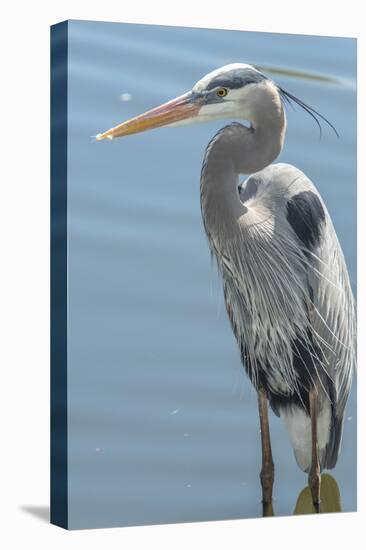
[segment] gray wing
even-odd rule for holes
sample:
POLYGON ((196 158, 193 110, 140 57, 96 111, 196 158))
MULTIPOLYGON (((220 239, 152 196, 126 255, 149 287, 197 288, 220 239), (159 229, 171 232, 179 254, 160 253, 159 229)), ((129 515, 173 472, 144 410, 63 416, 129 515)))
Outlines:
POLYGON ((315 186, 302 172, 292 166, 279 163, 251 176, 239 186, 240 200, 253 206, 257 201, 271 208, 271 218, 274 222, 274 238, 278 248, 282 247, 282 253, 292 265, 294 269, 300 270, 303 286, 301 290, 306 309, 307 329, 310 334, 309 346, 316 350, 319 378, 325 391, 320 393, 320 400, 330 400, 331 408, 329 439, 322 457, 322 467, 332 468, 336 464, 341 442, 345 407, 351 387, 353 370, 355 366, 355 345, 356 327, 354 302, 345 260, 329 214, 315 186), (291 263, 291 254, 295 255, 291 263))
POLYGON ((355 367, 355 349, 356 327, 354 301, 344 256, 329 214, 318 192, 311 184, 307 190, 296 194, 287 202, 287 218, 298 239, 306 259, 309 291, 308 311, 314 340, 322 355, 322 365, 329 378, 329 395, 332 405, 332 413, 330 439, 326 450, 325 467, 331 468, 335 466, 338 457, 342 434, 344 411, 351 387, 353 371, 355 367))

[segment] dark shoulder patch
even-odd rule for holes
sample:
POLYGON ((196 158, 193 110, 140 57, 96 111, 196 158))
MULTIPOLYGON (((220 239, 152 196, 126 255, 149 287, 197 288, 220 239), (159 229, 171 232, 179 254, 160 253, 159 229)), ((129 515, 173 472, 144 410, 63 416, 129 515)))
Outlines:
POLYGON ((318 196, 313 191, 304 191, 294 196, 287 204, 287 219, 293 229, 298 237, 309 250, 319 245, 320 239, 321 226, 325 221, 325 214, 324 209, 318 196))

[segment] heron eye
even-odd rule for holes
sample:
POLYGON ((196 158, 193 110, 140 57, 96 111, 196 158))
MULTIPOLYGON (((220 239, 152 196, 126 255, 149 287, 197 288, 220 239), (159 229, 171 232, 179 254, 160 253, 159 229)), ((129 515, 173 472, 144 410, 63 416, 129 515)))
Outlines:
POLYGON ((226 88, 219 88, 216 93, 217 95, 217 96, 221 97, 225 97, 228 93, 228 89, 226 88))

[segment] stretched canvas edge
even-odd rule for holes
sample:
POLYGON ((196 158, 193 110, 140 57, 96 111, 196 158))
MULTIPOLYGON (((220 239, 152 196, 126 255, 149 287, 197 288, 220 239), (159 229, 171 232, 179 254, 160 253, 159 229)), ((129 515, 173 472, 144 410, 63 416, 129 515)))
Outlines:
POLYGON ((64 528, 68 528, 68 448, 67 425, 67 235, 67 119, 68 21, 51 26, 51 175, 51 218, 50 222, 51 234, 51 353, 51 397, 50 440, 51 446, 50 469, 50 522, 64 528))

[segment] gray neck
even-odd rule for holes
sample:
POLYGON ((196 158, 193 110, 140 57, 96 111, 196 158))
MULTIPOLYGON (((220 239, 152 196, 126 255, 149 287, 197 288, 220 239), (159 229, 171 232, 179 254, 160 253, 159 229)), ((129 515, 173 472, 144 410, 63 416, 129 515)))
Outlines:
POLYGON ((205 227, 210 236, 220 236, 220 232, 230 231, 238 218, 248 211, 239 199, 238 186, 240 174, 250 174, 260 171, 274 161, 281 151, 283 145, 286 127, 286 120, 284 110, 278 93, 274 86, 271 84, 263 86, 256 92, 255 97, 250 106, 250 116, 243 116, 251 121, 251 128, 238 123, 233 123, 220 130, 211 141, 206 150, 201 175, 201 206, 205 227))

